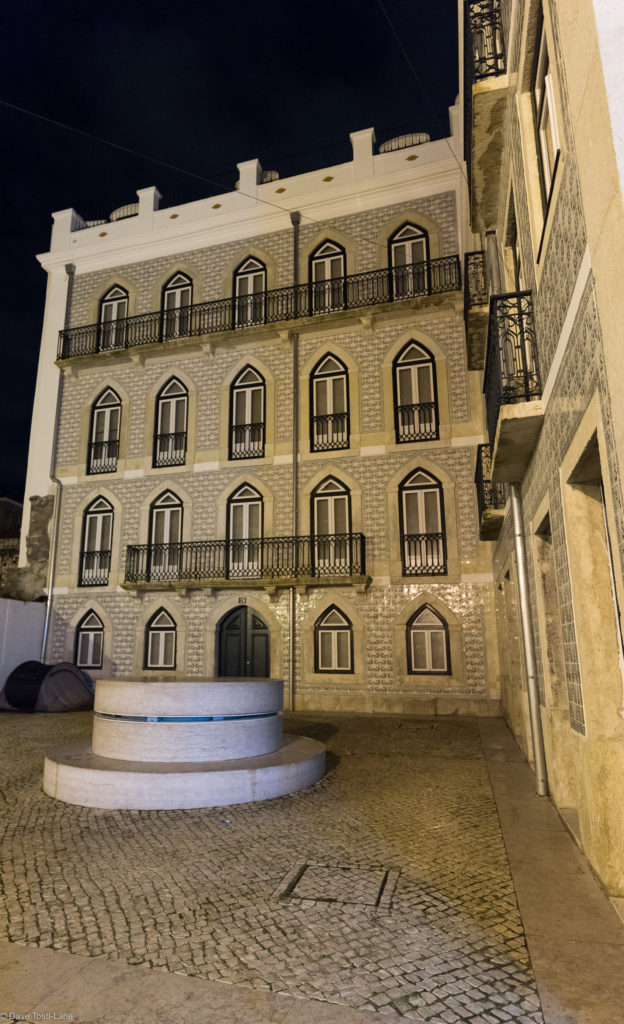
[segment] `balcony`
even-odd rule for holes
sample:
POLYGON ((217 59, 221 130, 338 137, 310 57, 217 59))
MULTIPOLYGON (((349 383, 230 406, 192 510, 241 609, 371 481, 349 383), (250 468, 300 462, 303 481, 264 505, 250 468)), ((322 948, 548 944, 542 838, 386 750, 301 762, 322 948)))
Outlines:
POLYGON ((157 468, 184 465, 186 459, 187 433, 185 432, 164 433, 155 435, 154 442, 153 467, 157 468))
POLYGON ((80 587, 95 586, 105 586, 108 584, 111 564, 111 550, 96 550, 94 551, 85 551, 81 552, 79 576, 78 584, 80 587))
POLYGON ((175 310, 153 312, 109 322, 71 328, 59 332, 58 360, 106 352, 125 350, 142 346, 283 322, 397 301, 457 291, 461 288, 461 269, 458 255, 453 255, 397 268, 384 269, 333 279, 329 282, 316 282, 272 290, 253 295, 254 305, 250 306, 248 296, 223 299, 186 306, 175 310))
POLYGON ((447 574, 446 547, 445 533, 402 534, 402 576, 438 576, 447 574))
POLYGON ((349 449, 349 425, 347 412, 312 416, 311 451, 325 451, 349 449))
POLYGON ((504 513, 506 498, 504 485, 493 483, 491 479, 491 446, 487 444, 479 444, 477 450, 477 458, 475 478, 479 519, 479 531, 481 541, 493 540, 498 537, 504 518, 504 513))
POLYGON ((91 442, 88 447, 87 470, 87 475, 116 472, 119 452, 119 440, 91 442))
POLYGON ((468 370, 483 369, 484 365, 488 326, 488 299, 485 266, 485 255, 483 251, 465 253, 464 278, 464 318, 466 331, 468 370))
POLYGON ((361 533, 229 540, 215 540, 148 545, 134 545, 127 548, 125 587, 131 589, 138 587, 166 587, 237 586, 278 586, 332 584, 348 582, 365 583, 365 538, 361 533))
POLYGON ((507 105, 507 87, 506 62, 500 5, 500 0, 464 0, 464 143, 471 197, 471 219, 474 231, 484 231, 494 227, 498 200, 499 178, 503 148, 503 138, 507 105))
POLYGON ((530 291, 495 296, 491 297, 484 388, 488 431, 492 449, 491 480, 495 483, 521 481, 537 444, 543 421, 543 411, 532 298, 530 291))
POLYGON ((425 440, 433 440, 438 438, 438 426, 437 403, 433 402, 426 402, 397 406, 395 411, 396 431, 396 443, 406 443, 425 440))

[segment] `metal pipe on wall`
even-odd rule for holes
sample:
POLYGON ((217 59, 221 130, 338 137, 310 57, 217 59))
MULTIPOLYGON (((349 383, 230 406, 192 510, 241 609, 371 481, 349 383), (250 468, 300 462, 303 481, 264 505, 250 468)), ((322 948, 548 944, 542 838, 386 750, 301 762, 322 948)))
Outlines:
POLYGON ((548 796, 548 779, 541 717, 531 610, 525 540, 524 536, 520 487, 519 483, 510 483, 510 498, 517 565, 520 608, 525 658, 530 719, 536 777, 536 793, 541 796, 548 796))
MULTIPOLYGON (((58 536, 62 490, 62 484, 55 474, 56 450, 57 444, 63 382, 63 375, 59 370, 55 415, 51 453, 50 478, 55 487, 53 522, 48 574, 46 609, 41 650, 41 661, 44 662, 52 610, 53 596, 53 588, 58 542, 58 536)), ((69 328, 75 268, 74 264, 67 264, 65 268, 68 278, 64 323, 64 330, 69 328)))
MULTIPOLYGON (((299 336, 297 332, 290 332, 289 337, 292 348, 292 387, 293 391, 292 410, 293 425, 292 446, 292 484, 293 534, 295 538, 299 535, 298 472, 298 462, 299 400, 298 385, 299 369, 298 356, 299 336)), ((293 585, 290 589, 289 614, 289 707, 292 712, 295 707, 295 683, 296 661, 295 655, 296 637, 296 589, 293 585)), ((292 211, 290 217, 293 228, 293 282, 295 290, 295 316, 298 316, 299 250, 299 231, 301 216, 300 211, 292 211)), ((295 554, 297 551, 297 541, 295 541, 295 554)))

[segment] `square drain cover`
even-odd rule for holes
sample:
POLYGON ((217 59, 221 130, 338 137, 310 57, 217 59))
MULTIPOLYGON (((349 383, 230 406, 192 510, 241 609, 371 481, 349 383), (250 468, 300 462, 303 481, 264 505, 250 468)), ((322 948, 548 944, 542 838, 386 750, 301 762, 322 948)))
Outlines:
POLYGON ((389 910, 400 872, 396 869, 391 869, 381 866, 357 866, 329 865, 310 862, 303 862, 296 865, 284 878, 273 894, 275 898, 337 903, 375 907, 380 910, 389 910))

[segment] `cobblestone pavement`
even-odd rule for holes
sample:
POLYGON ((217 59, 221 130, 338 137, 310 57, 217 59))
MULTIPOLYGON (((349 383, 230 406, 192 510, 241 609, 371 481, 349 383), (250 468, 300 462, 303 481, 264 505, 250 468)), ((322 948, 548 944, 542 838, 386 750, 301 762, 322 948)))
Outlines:
POLYGON ((44 749, 91 734, 90 714, 0 716, 4 752, 0 769, 0 936, 22 942, 307 998, 327 1001, 436 1024, 542 1024, 542 1014, 475 721, 328 716, 286 716, 287 729, 323 740, 329 749, 327 777, 309 790, 263 803, 193 811, 107 811, 74 807, 53 801, 40 790, 44 749))

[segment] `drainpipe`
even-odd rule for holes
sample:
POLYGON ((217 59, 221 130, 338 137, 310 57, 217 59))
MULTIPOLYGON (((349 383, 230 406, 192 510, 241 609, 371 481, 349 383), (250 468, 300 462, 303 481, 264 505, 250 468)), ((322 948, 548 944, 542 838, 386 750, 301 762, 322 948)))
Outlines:
POLYGON ((510 483, 510 496, 514 537, 518 574, 518 582, 523 639, 527 677, 528 698, 536 777, 536 793, 541 796, 548 796, 548 785, 546 761, 542 728, 531 611, 530 607, 528 574, 519 483, 510 483))
MULTIPOLYGON (((51 544, 49 564, 46 609, 41 650, 41 661, 45 663, 45 655, 51 617, 53 598, 53 586, 55 574, 62 491, 62 485, 60 481, 55 475, 56 451, 60 416, 61 400, 63 385, 63 374, 59 371, 54 425, 51 451, 50 478, 55 486, 55 496, 51 544)), ((68 263, 65 267, 68 278, 64 324, 64 330, 69 328, 72 297, 75 269, 75 265, 68 263)))
MULTIPOLYGON (((298 378, 299 374, 299 332, 290 332, 289 336, 292 346, 293 403, 292 412, 293 426, 292 449, 292 493, 294 550, 296 570, 298 558, 299 514, 298 450, 299 410, 298 378)), ((296 663, 295 656, 296 634, 296 589, 293 585, 290 589, 289 616, 290 637, 289 642, 289 709, 294 712, 295 704, 295 677, 296 663)), ((291 211, 290 217, 293 228, 293 273, 294 295, 294 317, 299 317, 299 297, 298 293, 299 275, 299 231, 301 216, 300 211, 291 211)))

